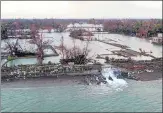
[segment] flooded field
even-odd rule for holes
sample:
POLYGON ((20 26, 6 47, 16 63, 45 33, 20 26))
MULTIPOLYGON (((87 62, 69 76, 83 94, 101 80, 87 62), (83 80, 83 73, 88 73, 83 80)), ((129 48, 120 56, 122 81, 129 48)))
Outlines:
MULTIPOLYGON (((152 51, 151 55, 155 56, 156 57, 161 57, 162 55, 162 46, 154 45, 147 40, 134 37, 127 36, 116 34, 104 34, 100 33, 102 34, 93 34, 95 35, 91 38, 94 39, 104 40, 110 43, 115 43, 125 45, 129 47, 130 49, 141 52, 139 50, 139 48, 141 48, 147 52, 148 52, 152 51)), ((96 59, 96 56, 101 54, 111 54, 111 51, 115 50, 119 50, 122 48, 107 44, 97 41, 90 41, 88 47, 90 51, 89 55, 87 55, 93 59, 95 59, 100 62, 105 62, 102 60, 96 59)), ((59 46, 61 43, 61 38, 63 35, 64 39, 64 45, 70 48, 74 46, 74 44, 72 38, 69 36, 70 32, 65 32, 61 33, 43 33, 44 40, 50 40, 50 45, 55 46, 59 46)), ((37 63, 37 59, 35 58, 31 58, 25 59, 27 58, 20 58, 22 59, 17 59, 7 63, 8 66, 14 65, 27 64, 33 64, 37 63)), ((22 48, 31 51, 31 47, 33 50, 37 48, 36 47, 36 46, 28 43, 29 39, 20 39, 19 42, 22 48)), ((59 58, 60 60, 61 56, 57 56, 53 57, 46 57, 43 62, 44 63, 48 63, 46 62, 50 61, 54 63, 59 63, 59 58)), ((78 39, 74 39, 75 41, 75 46, 77 46, 81 48, 84 48, 86 45, 87 41, 82 41, 78 39)), ((147 60, 152 58, 150 57, 144 56, 140 56, 134 57, 135 56, 131 57, 136 60, 142 60, 146 59, 147 60)), ((109 58, 125 58, 125 57, 114 55, 109 55, 109 56, 109 58)), ((46 53, 44 54, 49 54, 53 51, 51 51, 47 49, 43 51, 46 53)), ((3 40, 1 43, 1 48, 5 48, 4 47, 5 45, 5 43, 3 40)), ((9 41, 14 42, 17 40, 15 39, 9 39, 9 41)), ((60 51, 56 49, 57 52, 60 53, 60 51)), ((108 56, 108 55, 103 55, 104 57, 108 56)), ((2 53, 3 52, 5 51, 2 49, 2 53)), ((2 60, 2 62, 3 64, 4 60, 2 60)))

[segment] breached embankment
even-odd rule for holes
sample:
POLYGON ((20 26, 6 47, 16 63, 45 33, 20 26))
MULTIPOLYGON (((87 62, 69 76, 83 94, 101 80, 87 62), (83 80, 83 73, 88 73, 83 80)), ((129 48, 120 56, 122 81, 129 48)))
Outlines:
POLYGON ((2 82, 11 81, 15 81, 22 80, 24 81, 29 80, 48 79, 52 79, 57 83, 64 81, 69 83, 85 84, 89 85, 92 84, 96 84, 98 85, 102 83, 104 84, 109 83, 107 80, 108 79, 114 82, 117 82, 118 79, 116 79, 117 77, 110 76, 110 78, 106 78, 102 72, 103 68, 102 66, 98 64, 88 65, 71 65, 73 66, 67 65, 60 65, 48 64, 46 65, 24 65, 13 67, 3 67, 2 70, 2 82))
POLYGON ((127 82, 123 79, 121 78, 120 80, 119 76, 123 75, 122 74, 120 71, 115 68, 113 69, 114 68, 103 67, 102 70, 102 74, 101 72, 102 75, 105 79, 107 84, 113 88, 118 89, 116 90, 121 90, 122 87, 127 87, 127 82))
POLYGON ((77 65, 66 65, 54 64, 34 65, 21 65, 13 67, 2 67, 1 72, 1 78, 2 82, 20 80, 26 80, 39 78, 51 78, 55 80, 55 81, 64 80, 62 81, 68 80, 73 82, 76 81, 75 83, 84 84, 88 84, 86 85, 93 84, 99 84, 103 83, 114 84, 114 83, 119 84, 117 83, 123 80, 119 79, 120 78, 124 78, 138 80, 144 81, 155 80, 162 78, 162 58, 158 58, 150 60, 145 60, 137 61, 130 59, 122 60, 110 59, 105 63, 111 64, 110 71, 106 73, 103 73, 103 69, 106 69, 101 65, 97 64, 77 65), (120 72, 120 74, 117 70, 113 70, 119 68, 120 72), (118 72, 119 74, 118 76, 113 72, 118 72), (112 67, 116 67, 113 69, 112 67))
POLYGON ((88 74, 72 76, 67 75, 53 76, 45 76, 34 78, 19 79, 13 80, 9 82, 2 81, 3 84, 2 85, 3 88, 16 88, 33 87, 45 87, 50 86, 71 85, 78 85, 76 84, 85 85, 100 85, 105 84, 109 87, 119 91, 120 90, 123 88, 127 87, 127 83, 126 81, 122 79, 118 79, 119 74, 118 73, 116 74, 114 73, 114 69, 109 67, 102 67, 101 73, 92 74, 88 74))
POLYGON ((139 60, 139 61, 128 59, 123 59, 119 60, 115 59, 111 60, 110 58, 107 62, 108 63, 112 65, 113 65, 118 68, 125 69, 128 73, 125 77, 129 79, 133 79, 143 81, 157 80, 162 78, 162 58, 154 58, 156 59, 148 60, 139 60))

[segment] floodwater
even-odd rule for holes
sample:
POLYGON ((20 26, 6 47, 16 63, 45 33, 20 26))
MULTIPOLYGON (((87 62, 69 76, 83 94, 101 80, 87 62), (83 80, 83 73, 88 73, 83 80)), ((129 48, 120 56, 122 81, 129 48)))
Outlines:
MULTIPOLYGON (((30 82, 26 81, 26 83, 20 82, 19 81, 2 84, 1 95, 1 111, 4 112, 67 112, 127 112, 162 112, 162 80, 151 81, 143 82, 128 80, 126 80, 128 86, 121 89, 122 90, 117 90, 117 87, 112 88, 110 85, 101 84, 101 85, 85 85, 77 84, 79 85, 70 84, 64 85, 53 83, 55 82, 46 81, 46 84, 35 82, 37 81, 30 82)), ((112 39, 117 41, 118 43, 127 45, 132 49, 138 51, 140 47, 147 51, 152 51, 154 56, 158 57, 162 57, 162 46, 153 45, 149 41, 133 37, 125 36, 114 34, 96 34, 95 37, 107 40, 108 39, 112 39)), ((111 52, 105 49, 114 50, 119 50, 120 48, 105 44, 100 42, 92 41, 89 45, 90 52, 89 57, 95 58, 95 54, 104 54, 111 52)), ((69 31, 64 33, 44 33, 46 41, 48 39, 52 40, 51 45, 59 45, 61 42, 61 37, 64 36, 64 44, 68 47, 73 47, 73 42, 69 35, 69 31)), ((36 58, 32 58, 28 59, 19 59, 9 62, 8 65, 13 66, 11 65, 28 64, 33 64, 37 63, 36 58)), ((61 56, 55 57, 49 57, 45 58, 43 62, 46 63, 49 61, 56 63, 58 63, 61 56)), ((20 40, 20 45, 30 51, 30 47, 35 48, 34 46, 28 44, 27 40, 20 40)), ((79 40, 75 40, 76 44, 75 46, 78 46, 82 48, 87 44, 79 40)), ((149 59, 146 57, 137 57, 140 59, 149 59)), ((1 43, 1 47, 5 46, 3 40, 1 43)), ((51 51, 45 51, 48 53, 51 51)), ((14 39, 10 41, 15 41, 14 39)))
MULTIPOLYGON (((151 43, 147 40, 138 38, 137 37, 125 36, 117 34, 94 34, 96 35, 92 37, 95 38, 100 39, 107 40, 111 39, 117 41, 113 43, 117 43, 129 46, 130 48, 134 50, 139 51, 139 48, 141 48, 146 51, 148 52, 152 51, 152 53, 150 53, 156 57, 162 57, 162 46, 155 45, 151 43)), ((95 59, 96 55, 99 54, 110 54, 112 50, 118 50, 122 49, 111 45, 105 44, 104 43, 95 41, 91 41, 88 46, 89 50, 90 50, 89 57, 95 59)), ((44 38, 45 36, 44 40, 50 40, 52 46, 56 46, 60 45, 62 35, 64 38, 64 45, 70 48, 74 46, 74 44, 72 38, 69 36, 70 32, 66 32, 62 33, 43 33, 44 38)), ((13 65, 28 64, 33 64, 37 63, 37 62, 36 58, 31 58, 29 59, 17 59, 8 63, 7 65, 9 66, 13 65)), ((29 40, 21 39, 23 40, 19 40, 19 42, 22 48, 24 48, 27 50, 31 50, 31 48, 36 49, 36 46, 33 45, 28 43, 29 40)), ((46 62, 50 61, 54 63, 58 63, 61 56, 56 56, 58 57, 48 57, 42 62, 44 63, 48 63, 46 62)), ((85 47, 87 42, 85 41, 81 41, 77 39, 75 39, 75 46, 77 46, 81 48, 83 48, 85 47)), ((150 61, 151 57, 141 56, 137 56, 139 57, 134 57, 132 58, 137 60, 141 59, 149 59, 150 61)), ((123 58, 115 55, 111 55, 108 57, 121 58, 123 58)), ((1 47, 3 48, 5 44, 3 40, 1 43, 1 47)), ((49 50, 45 50, 46 55, 47 54, 51 52, 49 50)), ((16 41, 15 39, 9 40, 12 42, 16 41)), ((60 52, 58 49, 57 52, 60 52)), ((3 63, 3 60, 2 61, 3 63)))

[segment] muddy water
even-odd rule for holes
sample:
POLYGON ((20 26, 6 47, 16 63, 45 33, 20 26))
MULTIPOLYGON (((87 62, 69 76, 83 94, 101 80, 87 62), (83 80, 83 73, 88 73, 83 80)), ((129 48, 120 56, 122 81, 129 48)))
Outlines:
MULTIPOLYGON (((95 34, 94 38, 106 40, 110 40, 110 39, 114 40, 114 41, 115 44, 115 41, 120 44, 129 46, 130 48, 134 50, 139 51, 139 48, 141 48, 146 51, 148 52, 152 51, 152 55, 153 55, 156 57, 161 57, 162 55, 162 46, 154 45, 147 40, 138 38, 136 37, 125 36, 116 34, 95 34)), ((102 42, 93 41, 91 42, 90 42, 88 47, 91 52, 89 53, 89 57, 95 58, 97 54, 110 54, 112 50, 119 50, 120 48, 110 45, 102 43, 102 42)), ((74 46, 73 41, 71 37, 69 37, 69 32, 64 32, 66 33, 44 33, 43 36, 48 38, 45 38, 46 41, 47 39, 51 40, 51 45, 59 45, 61 42, 61 38, 63 35, 64 39, 64 45, 68 47, 72 47, 74 46)), ((29 59, 19 59, 12 61, 7 64, 9 66, 13 65, 26 64, 33 64, 37 63, 37 62, 36 58, 31 58, 29 59)), ((20 45, 30 51, 31 47, 35 48, 33 45, 29 44, 28 44, 27 40, 20 40, 20 45)), ((56 63, 58 63, 61 56, 57 57, 48 57, 42 62, 46 63, 49 61, 56 63)), ((81 41, 79 40, 75 40, 75 46, 81 47, 82 48, 86 46, 86 42, 81 41)), ((151 57, 140 56, 133 58, 138 60, 141 59, 151 59, 151 57)), ((116 55, 112 55, 109 57, 120 58, 122 57, 114 56, 116 55)), ((2 40, 1 45, 1 47, 4 47, 4 43, 2 40)), ((50 52, 48 51, 44 51, 48 53, 50 52)), ((14 40, 9 40, 12 41, 16 41, 14 40)), ((109 41, 112 42, 113 42, 113 41, 109 41)))

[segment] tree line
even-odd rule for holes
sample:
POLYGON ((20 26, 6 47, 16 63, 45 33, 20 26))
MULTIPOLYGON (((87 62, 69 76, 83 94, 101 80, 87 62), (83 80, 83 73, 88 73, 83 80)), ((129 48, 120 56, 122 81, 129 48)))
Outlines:
POLYGON ((157 36, 157 33, 163 33, 162 24, 162 20, 160 19, 141 19, 143 20, 136 19, 138 20, 134 19, 122 19, 120 20, 108 20, 103 23, 104 27, 104 30, 109 32, 112 33, 116 33, 128 35, 142 37, 148 38, 149 37, 157 36))

